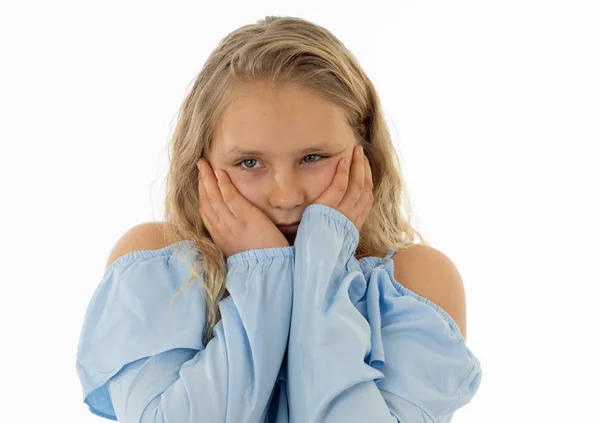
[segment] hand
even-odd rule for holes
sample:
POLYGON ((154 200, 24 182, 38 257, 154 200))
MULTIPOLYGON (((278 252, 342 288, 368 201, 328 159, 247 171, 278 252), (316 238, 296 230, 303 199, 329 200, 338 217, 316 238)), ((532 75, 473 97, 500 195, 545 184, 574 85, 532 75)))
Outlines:
POLYGON ((232 183, 226 172, 222 169, 218 170, 220 179, 217 179, 210 164, 204 159, 200 159, 198 166, 200 170, 198 186, 199 192, 199 211, 204 223, 216 245, 224 252, 226 258, 240 252, 253 249, 290 246, 283 234, 267 216, 243 197, 232 183))
POLYGON ((370 166, 367 157, 362 154, 360 150, 360 146, 355 146, 353 152, 351 167, 345 164, 342 158, 338 164, 334 178, 332 183, 318 199, 312 204, 322 204, 327 205, 337 210, 353 222, 359 232, 368 216, 374 201, 372 176, 370 166))

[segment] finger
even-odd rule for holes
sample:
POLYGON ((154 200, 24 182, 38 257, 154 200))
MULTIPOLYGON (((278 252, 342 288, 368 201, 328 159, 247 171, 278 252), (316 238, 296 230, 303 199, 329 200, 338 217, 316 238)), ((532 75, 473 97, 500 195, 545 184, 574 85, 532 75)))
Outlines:
POLYGON ((338 163, 334 177, 334 178, 331 184, 314 203, 318 203, 325 204, 333 208, 337 208, 344 196, 348 183, 348 177, 350 164, 346 164, 343 157, 338 163))
POLYGON ((365 200, 365 205, 359 216, 356 220, 356 226, 359 231, 362 227, 364 223, 367 219, 374 203, 374 197, 372 193, 369 193, 365 200))
POLYGON ((362 161, 363 165, 364 172, 363 189, 357 202, 355 206, 357 209, 362 210, 364 204, 366 200, 372 192, 372 178, 371 171, 368 160, 366 156, 364 156, 362 161))
POLYGON ((254 207, 246 198, 241 195, 229 177, 226 171, 219 169, 219 174, 218 185, 221 191, 222 197, 224 202, 228 208, 232 218, 238 218, 244 216, 244 214, 249 212, 254 207))
POLYGON ((357 227, 362 227, 363 223, 367 218, 374 203, 374 198, 372 177, 372 173, 369 162, 367 157, 365 155, 364 159, 365 173, 365 187, 361 196, 360 201, 362 205, 362 209, 357 220, 357 227))
POLYGON ((370 165, 370 163, 366 155, 364 156, 365 172, 365 190, 373 190, 373 186, 372 171, 370 165))
POLYGON ((213 170, 213 169, 208 162, 203 160, 202 163, 203 172, 202 177, 209 204, 212 208, 217 218, 219 223, 236 217, 231 212, 226 203, 224 202, 220 188, 217 183, 217 179, 213 170))
POLYGON ((218 219, 216 215, 209 202, 207 194, 204 185, 202 173, 204 173, 199 168, 198 183, 198 196, 199 194, 198 206, 201 217, 204 224, 211 234, 214 228, 213 225, 218 223, 218 219))
POLYGON ((350 170, 349 178, 346 193, 339 205, 339 207, 352 212, 356 207, 364 188, 364 156, 360 153, 360 149, 357 145, 354 149, 353 154, 352 166, 350 170))

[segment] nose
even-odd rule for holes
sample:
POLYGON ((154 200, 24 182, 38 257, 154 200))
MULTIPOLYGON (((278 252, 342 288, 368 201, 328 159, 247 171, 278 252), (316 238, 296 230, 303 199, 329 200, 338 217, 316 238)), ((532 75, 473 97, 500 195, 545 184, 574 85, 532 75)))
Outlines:
POLYGON ((302 182, 299 177, 292 172, 278 172, 280 173, 275 173, 269 184, 269 202, 271 207, 290 210, 300 207, 304 202, 305 194, 302 182))

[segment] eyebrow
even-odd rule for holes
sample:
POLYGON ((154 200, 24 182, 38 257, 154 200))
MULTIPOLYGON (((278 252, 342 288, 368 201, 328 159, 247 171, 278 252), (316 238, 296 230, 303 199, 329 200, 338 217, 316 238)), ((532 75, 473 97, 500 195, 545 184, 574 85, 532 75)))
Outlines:
MULTIPOLYGON (((295 150, 291 153, 296 154, 303 154, 312 152, 327 151, 332 150, 338 147, 329 143, 322 144, 300 149, 295 150)), ((238 155, 249 156, 259 156, 265 154, 259 151, 253 150, 248 150, 238 147, 233 147, 230 151, 226 153, 226 156, 238 155)))

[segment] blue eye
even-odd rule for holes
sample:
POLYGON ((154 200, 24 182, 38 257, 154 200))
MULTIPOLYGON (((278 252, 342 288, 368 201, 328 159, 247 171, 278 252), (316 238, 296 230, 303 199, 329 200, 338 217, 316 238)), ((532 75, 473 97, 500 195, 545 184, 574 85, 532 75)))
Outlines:
MULTIPOLYGON (((246 159, 241 161, 238 165, 243 163, 250 162, 257 162, 257 160, 255 159, 246 159)), ((250 169, 253 169, 253 167, 250 167, 250 169)), ((242 169, 248 169, 246 168, 242 167, 244 168, 242 169)))
MULTIPOLYGON (((254 167, 245 167, 241 165, 244 164, 248 164, 248 162, 258 162, 258 160, 254 159, 243 159, 234 166, 239 167, 243 170, 246 171, 251 171, 259 169, 260 168, 254 167)), ((307 156, 306 155, 303 159, 303 160, 309 157, 320 157, 323 159, 330 157, 331 156, 324 156, 316 154, 312 154, 307 156)), ((304 163, 315 163, 322 160, 312 160, 310 161, 304 163)))
POLYGON ((305 156, 305 158, 308 157, 315 156, 320 157, 324 157, 316 154, 310 154, 312 155, 305 156))

